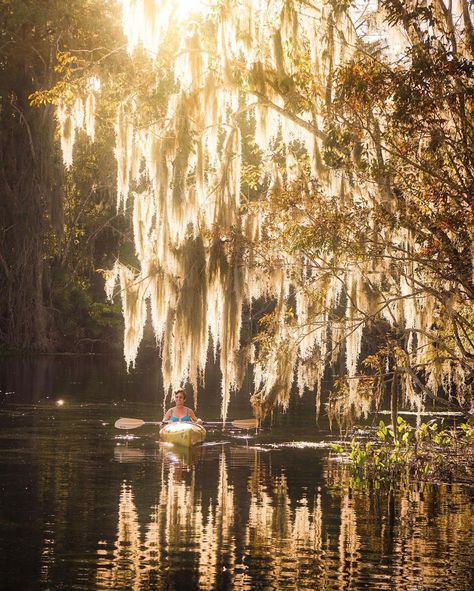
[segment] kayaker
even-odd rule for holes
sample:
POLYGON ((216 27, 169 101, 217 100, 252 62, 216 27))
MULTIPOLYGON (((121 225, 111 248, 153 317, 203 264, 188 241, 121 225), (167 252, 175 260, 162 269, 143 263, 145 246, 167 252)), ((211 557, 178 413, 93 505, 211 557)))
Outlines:
POLYGON ((193 410, 185 406, 184 405, 186 398, 186 394, 184 390, 181 389, 176 391, 174 396, 175 406, 167 411, 163 419, 162 423, 175 422, 185 422, 187 421, 195 423, 202 424, 203 421, 196 416, 193 410))

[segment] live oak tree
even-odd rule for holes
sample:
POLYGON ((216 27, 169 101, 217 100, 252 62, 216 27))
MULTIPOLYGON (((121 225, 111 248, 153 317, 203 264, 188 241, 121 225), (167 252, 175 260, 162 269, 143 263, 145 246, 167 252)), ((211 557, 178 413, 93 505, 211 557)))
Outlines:
POLYGON ((393 396, 398 382, 406 396, 437 399, 439 394, 448 395, 467 408, 471 405, 474 354, 473 295, 473 163, 474 159, 473 110, 473 64, 472 7, 466 2, 401 3, 383 0, 381 6, 384 22, 398 30, 402 40, 396 54, 381 50, 380 43, 363 45, 350 63, 341 68, 338 74, 338 91, 332 128, 337 149, 331 148, 331 155, 341 159, 341 165, 352 167, 357 177, 377 187, 382 199, 372 203, 369 227, 362 226, 364 255, 375 261, 388 256, 387 274, 400 282, 403 314, 392 321, 395 331, 381 349, 379 357, 366 360, 381 373, 389 356, 393 396))
MULTIPOLYGON (((338 195, 325 192, 318 178, 308 176, 300 160, 298 178, 279 186, 267 202, 275 241, 289 252, 301 252, 322 277, 336 277, 341 284, 342 301, 339 309, 331 305, 329 327, 332 337, 328 354, 336 363, 338 345, 349 346, 356 335, 348 333, 348 302, 352 302, 353 315, 365 336, 364 357, 344 375, 339 364, 334 371, 340 376, 330 407, 349 414, 352 407, 367 408, 390 392, 394 411, 400 398, 419 407, 428 399, 446 405, 446 396, 467 409, 472 402, 473 357, 472 272, 473 217, 472 54, 472 26, 468 4, 382 2, 378 13, 372 14, 371 43, 362 38, 350 60, 338 68, 335 96, 326 114, 323 162, 361 187, 364 195, 343 191, 338 195), (360 273, 357 286, 346 280, 345 269, 352 264, 360 273), (358 401, 351 395, 351 381, 356 380, 358 401)), ((294 284, 321 307, 321 284, 309 284, 306 277, 294 284)), ((270 341, 274 339, 274 319, 269 317, 270 341)), ((301 92, 312 88, 309 75, 301 92)))
MULTIPOLYGON (((114 103, 118 209, 132 208, 136 261, 117 260, 106 284, 111 297, 118 278, 125 321, 125 357, 129 366, 135 360, 149 311, 163 361, 163 376, 166 389, 190 381, 196 389, 203 376, 210 345, 221 362, 224 418, 231 392, 238 389, 248 363, 254 367, 255 411, 263 415, 277 404, 286 407, 295 377, 299 390, 315 389, 318 408, 320 387, 328 362, 338 363, 344 374, 335 404, 347 412, 366 412, 390 385, 394 402, 400 386, 407 401, 420 409, 428 395, 436 399, 442 390, 468 405, 472 367, 472 276, 471 91, 472 30, 468 4, 381 2, 385 12, 376 27, 376 44, 367 44, 351 22, 361 13, 342 1, 226 0, 187 19, 184 13, 173 13, 170 2, 121 2, 131 61, 142 60, 146 83, 122 91, 114 103), (265 331, 253 343, 242 340, 242 315, 264 300, 274 307, 261 321, 265 331), (378 331, 378 345, 362 366, 363 341, 378 331), (384 39, 389 41, 392 52, 377 51, 384 39)), ((83 108, 67 90, 56 102, 65 166, 71 165, 75 129, 80 126, 83 108)), ((101 83, 105 95, 117 86, 110 77, 101 83)), ((374 25, 368 21, 361 29, 373 35, 374 25)))

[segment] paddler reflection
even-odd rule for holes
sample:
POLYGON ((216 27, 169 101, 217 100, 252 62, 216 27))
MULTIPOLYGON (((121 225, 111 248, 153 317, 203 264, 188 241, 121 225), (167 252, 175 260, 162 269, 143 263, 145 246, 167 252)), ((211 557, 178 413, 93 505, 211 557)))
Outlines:
POLYGON ((164 462, 176 482, 181 481, 187 474, 191 473, 195 463, 202 457, 202 448, 200 447, 178 446, 166 443, 161 444, 161 450, 163 454, 164 462))

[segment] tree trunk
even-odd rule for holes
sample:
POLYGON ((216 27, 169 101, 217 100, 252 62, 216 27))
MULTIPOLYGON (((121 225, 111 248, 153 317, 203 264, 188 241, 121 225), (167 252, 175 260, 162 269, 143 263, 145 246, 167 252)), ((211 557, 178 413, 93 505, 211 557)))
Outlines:
POLYGON ((32 89, 26 66, 23 76, 17 74, 11 82, 9 95, 2 95, 0 156, 0 339, 10 349, 48 351, 51 345, 48 335, 48 311, 45 305, 45 285, 44 279, 45 249, 50 216, 50 203, 54 192, 53 171, 57 168, 54 164, 54 124, 50 108, 34 109, 29 106, 28 96, 32 89))

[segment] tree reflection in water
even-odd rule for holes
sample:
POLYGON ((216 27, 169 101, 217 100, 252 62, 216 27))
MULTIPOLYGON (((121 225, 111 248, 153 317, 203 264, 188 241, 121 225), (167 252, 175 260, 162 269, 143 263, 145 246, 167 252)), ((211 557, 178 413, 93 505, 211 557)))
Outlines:
POLYGON ((129 482, 123 482, 118 511, 118 528, 112 557, 99 548, 96 589, 235 589, 245 591, 260 589, 406 589, 469 589, 473 575, 466 542, 473 539, 472 528, 473 507, 461 486, 421 487, 414 485, 404 491, 393 492, 351 488, 350 476, 345 466, 325 460, 324 485, 295 493, 284 470, 275 471, 271 464, 271 454, 251 449, 222 447, 218 453, 218 478, 204 481, 202 459, 176 458, 165 451, 161 468, 161 481, 155 505, 150 508, 146 524, 139 519, 136 504, 141 491, 129 482))
POLYGON ((142 401, 117 403, 118 395, 139 398, 147 388, 157 390, 152 376, 146 372, 132 379, 114 370, 105 380, 102 360, 44 359, 0 362, 0 388, 3 392, 0 413, 0 555, 1 589, 81 589, 85 591, 113 590, 227 590, 290 589, 375 591, 472 591, 474 587, 474 528, 474 497, 472 487, 441 483, 429 486, 410 481, 403 489, 397 482, 390 483, 393 490, 354 482, 346 466, 329 458, 326 441, 314 441, 314 424, 309 424, 298 431, 301 441, 261 445, 258 449, 229 433, 225 438, 219 430, 203 448, 179 454, 158 446, 154 429, 138 431, 125 437, 114 430, 111 416, 146 414, 155 402, 155 392, 142 401), (59 395, 66 403, 60 407, 54 404, 59 395), (211 440, 222 436, 227 445, 211 440))

